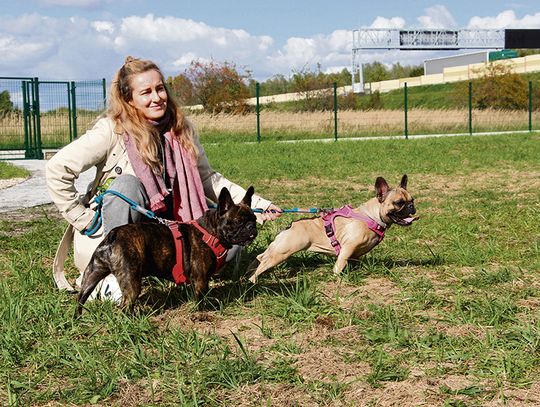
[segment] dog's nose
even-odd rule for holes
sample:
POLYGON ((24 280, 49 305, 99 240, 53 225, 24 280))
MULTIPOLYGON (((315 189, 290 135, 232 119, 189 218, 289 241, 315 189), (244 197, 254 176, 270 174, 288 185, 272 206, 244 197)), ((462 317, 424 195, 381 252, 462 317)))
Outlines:
POLYGON ((416 210, 413 203, 409 203, 408 206, 408 212, 413 215, 416 213, 416 210))

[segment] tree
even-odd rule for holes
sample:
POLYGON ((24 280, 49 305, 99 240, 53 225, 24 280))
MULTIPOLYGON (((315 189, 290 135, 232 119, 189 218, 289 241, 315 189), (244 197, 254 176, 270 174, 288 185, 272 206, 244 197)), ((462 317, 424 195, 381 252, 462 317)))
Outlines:
POLYGON ((476 108, 483 109, 487 108, 516 110, 521 109, 527 109, 528 103, 528 90, 527 81, 520 75, 514 72, 510 65, 503 63, 489 63, 480 78, 473 81, 473 102, 476 108))
POLYGON ((169 88, 176 100, 182 105, 189 106, 197 103, 194 94, 193 85, 188 77, 184 74, 179 74, 178 76, 172 77, 168 77, 166 81, 169 88))
POLYGON ((219 63, 213 61, 207 62, 193 61, 185 74, 193 86, 193 95, 194 99, 203 105, 205 110, 215 113, 224 112, 238 114, 247 112, 249 108, 246 101, 249 96, 249 90, 246 84, 250 77, 250 73, 239 73, 235 65, 227 62, 219 63))
POLYGON ((295 72, 294 73, 291 79, 292 85, 292 91, 301 94, 301 100, 299 100, 297 105, 300 110, 304 111, 327 110, 332 109, 333 105, 333 97, 332 82, 329 77, 320 71, 320 66, 318 66, 318 71, 314 72, 307 69, 295 72))
MULTIPOLYGON (((280 74, 276 74, 269 79, 261 83, 260 84, 260 95, 263 96, 281 94, 290 92, 290 85, 288 79, 284 75, 280 74)), ((249 88, 251 96, 256 96, 256 83, 258 82, 252 79, 249 84, 249 88)))
POLYGON ((385 65, 380 62, 374 61, 376 62, 364 64, 363 66, 364 82, 375 82, 387 80, 392 79, 389 72, 385 65))
POLYGON ((4 116, 9 113, 13 111, 14 111, 14 106, 12 101, 11 101, 9 92, 7 90, 3 90, 5 91, 0 92, 0 115, 4 116))

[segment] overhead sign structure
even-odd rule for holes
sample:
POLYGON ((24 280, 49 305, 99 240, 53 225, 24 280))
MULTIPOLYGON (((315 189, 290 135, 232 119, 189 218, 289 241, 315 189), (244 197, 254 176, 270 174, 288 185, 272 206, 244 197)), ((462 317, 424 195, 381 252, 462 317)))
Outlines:
POLYGON ((364 92, 364 83, 362 65, 360 61, 360 54, 362 50, 371 49, 426 50, 490 49, 521 48, 540 48, 540 29, 460 29, 456 30, 444 29, 382 29, 368 28, 370 29, 353 30, 352 66, 352 86, 355 93, 364 92))

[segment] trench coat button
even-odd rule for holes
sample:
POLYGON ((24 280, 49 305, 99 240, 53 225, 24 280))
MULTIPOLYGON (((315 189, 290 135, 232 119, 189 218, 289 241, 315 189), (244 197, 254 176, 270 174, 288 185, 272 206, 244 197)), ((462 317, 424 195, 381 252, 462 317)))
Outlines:
POLYGON ((119 176, 122 172, 122 168, 118 166, 116 168, 115 166, 115 171, 119 176))

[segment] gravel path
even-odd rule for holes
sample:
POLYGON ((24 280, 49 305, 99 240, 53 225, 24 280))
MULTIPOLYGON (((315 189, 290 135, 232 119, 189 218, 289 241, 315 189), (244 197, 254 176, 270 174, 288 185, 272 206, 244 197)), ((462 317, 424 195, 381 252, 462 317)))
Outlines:
MULTIPOLYGON (((28 208, 40 205, 47 204, 52 202, 47 191, 45 183, 45 170, 46 160, 12 160, 8 163, 25 168, 31 172, 31 176, 27 179, 19 178, 4 180, 0 180, 0 213, 13 211, 24 208, 28 208)), ((78 191, 82 194, 95 175, 95 167, 80 175, 75 184, 78 191)))

